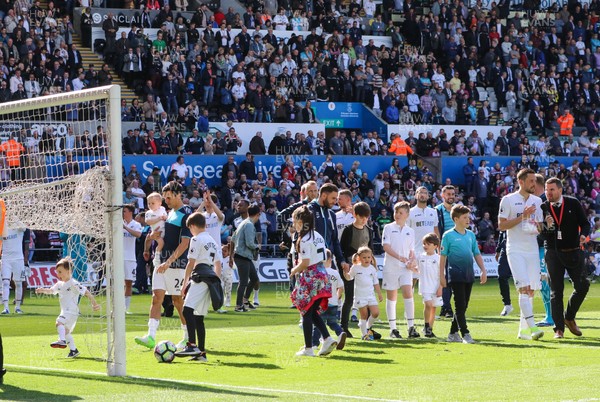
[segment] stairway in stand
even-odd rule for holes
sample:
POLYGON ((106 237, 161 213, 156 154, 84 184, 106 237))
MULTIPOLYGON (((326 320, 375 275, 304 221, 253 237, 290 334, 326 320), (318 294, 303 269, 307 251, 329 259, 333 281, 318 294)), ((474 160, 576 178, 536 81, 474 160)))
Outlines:
MULTIPOLYGON (((100 71, 104 62, 99 55, 92 50, 83 46, 82 43, 81 38, 76 32, 73 36, 73 42, 81 53, 84 70, 88 71, 89 64, 93 64, 96 71, 100 71)), ((110 66, 110 71, 113 78, 112 83, 117 84, 121 86, 121 98, 127 100, 127 104, 130 105, 132 100, 137 97, 132 89, 128 87, 122 79, 116 74, 114 69, 110 66)))

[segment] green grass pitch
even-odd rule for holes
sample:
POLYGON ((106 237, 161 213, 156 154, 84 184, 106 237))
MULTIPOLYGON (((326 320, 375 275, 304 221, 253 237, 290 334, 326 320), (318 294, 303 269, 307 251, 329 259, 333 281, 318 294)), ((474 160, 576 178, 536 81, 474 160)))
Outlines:
MULTIPOLYGON (((501 400, 576 400, 597 398, 600 394, 597 383, 600 373, 600 298, 597 285, 593 284, 578 317, 584 336, 579 339, 567 332, 565 340, 555 341, 549 328, 540 342, 516 340, 518 324, 516 291, 512 291, 514 311, 508 318, 499 316, 502 307, 497 282, 493 279, 484 286, 475 284, 468 317, 471 333, 478 343, 474 345, 448 344, 443 341, 450 327, 450 320, 437 320, 434 330, 439 339, 389 340, 384 303, 380 304, 382 315, 375 328, 384 335, 384 340, 368 342, 350 338, 345 349, 323 358, 296 358, 295 353, 304 342, 296 310, 289 309, 290 301, 284 286, 264 284, 260 293, 261 305, 258 310, 245 313, 209 314, 206 320, 208 363, 189 362, 185 359, 177 359, 171 364, 158 364, 151 352, 135 344, 132 338, 145 334, 150 295, 133 296, 131 309, 134 314, 127 316, 127 378, 110 378, 105 375, 105 363, 92 357, 99 337, 86 332, 91 328, 82 318, 73 336, 82 355, 75 360, 65 359, 68 350, 50 349, 49 344, 56 339, 54 321, 59 309, 57 300, 50 298, 27 298, 23 307, 25 315, 0 316, 0 323, 8 372, 0 389, 0 400, 42 400, 46 401, 111 400, 165 401, 176 400, 328 400, 438 400, 442 401, 501 400)), ((156 341, 168 339, 176 343, 181 337, 179 321, 176 316, 162 321, 156 341)), ((543 308, 538 295, 535 305, 536 318, 541 319, 543 308)), ((422 317, 421 298, 415 297, 417 317, 422 317)), ((85 299, 81 301, 83 314, 89 313, 89 303, 85 299)), ((403 316, 403 305, 398 302, 398 318, 403 316)), ((573 287, 567 282, 566 288, 569 294, 573 287)), ((400 333, 407 335, 404 322, 400 333)))

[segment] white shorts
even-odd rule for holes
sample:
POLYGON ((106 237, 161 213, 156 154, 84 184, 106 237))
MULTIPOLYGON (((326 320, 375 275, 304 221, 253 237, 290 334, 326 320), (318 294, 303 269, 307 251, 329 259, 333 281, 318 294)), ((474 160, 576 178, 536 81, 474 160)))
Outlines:
POLYGON ((384 265, 383 272, 382 290, 396 290, 404 286, 412 286, 413 282, 413 271, 410 270, 404 267, 386 268, 384 265))
POLYGON ((510 268, 516 287, 521 288, 529 286, 533 290, 537 290, 541 289, 541 273, 539 251, 537 250, 532 253, 526 253, 508 252, 507 255, 510 268))
POLYGON ((57 317, 56 322, 62 324, 67 329, 69 333, 73 333, 75 327, 77 322, 78 316, 77 314, 67 313, 60 312, 62 314, 57 317))
POLYGON ((165 290, 167 295, 177 296, 181 296, 182 287, 185 274, 185 270, 181 269, 169 268, 162 274, 157 272, 157 269, 154 270, 152 278, 152 290, 165 290))
POLYGON ((5 260, 1 261, 2 271, 2 279, 10 280, 12 276, 12 278, 15 282, 22 281, 26 281, 25 272, 24 259, 17 259, 15 260, 5 260))
POLYGON ((184 307, 188 307, 194 309, 194 315, 198 315, 205 316, 208 314, 209 306, 211 305, 211 301, 209 289, 206 283, 202 282, 198 283, 192 281, 186 295, 184 303, 184 307))
POLYGON ((125 281, 135 281, 136 279, 136 274, 137 262, 135 261, 124 261, 124 265, 125 273, 124 278, 125 276, 125 281))
POLYGON ((379 304, 374 296, 370 296, 372 297, 360 298, 355 298, 354 301, 353 307, 357 308, 358 309, 369 306, 376 306, 379 304))
POLYGON ((423 302, 424 305, 426 302, 433 301, 434 308, 435 307, 439 307, 443 305, 443 300, 441 296, 439 297, 434 293, 424 293, 426 294, 422 294, 423 302))

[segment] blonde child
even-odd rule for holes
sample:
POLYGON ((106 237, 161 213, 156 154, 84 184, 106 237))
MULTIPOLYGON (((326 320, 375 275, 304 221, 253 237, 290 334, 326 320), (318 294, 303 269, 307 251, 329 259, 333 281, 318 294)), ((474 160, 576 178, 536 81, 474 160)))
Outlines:
MULTIPOLYGON (((222 261, 221 265, 222 269, 222 274, 221 279, 223 287, 225 307, 230 307, 232 290, 233 276, 233 269, 229 265, 229 249, 228 245, 224 245, 221 249, 222 253, 222 261)), ((217 312, 224 313, 228 311, 222 308, 217 312)))
MULTIPOLYGON (((338 344, 336 348, 337 350, 341 350, 344 348, 347 335, 343 330, 338 321, 338 300, 340 300, 343 294, 344 288, 344 284, 338 270, 332 268, 332 254, 330 250, 325 249, 326 257, 324 264, 332 290, 332 295, 329 299, 328 304, 328 309, 320 315, 321 317, 328 327, 335 332, 338 337, 338 344)), ((321 335, 318 329, 315 327, 313 331, 313 345, 318 346, 320 342, 319 339, 321 335)))
POLYGON ((71 260, 64 258, 57 262, 56 267, 56 274, 59 280, 56 284, 49 288, 36 288, 36 294, 58 294, 61 311, 56 320, 56 326, 59 337, 59 340, 51 343, 50 347, 63 349, 69 346, 70 352, 67 357, 74 358, 78 356, 79 352, 76 347, 72 335, 74 329, 79 315, 79 309, 78 304, 80 296, 86 296, 90 301, 95 312, 101 309, 93 296, 88 289, 77 282, 72 276, 73 265, 71 260))
MULTIPOLYGON (((154 192, 147 196, 147 200, 149 209, 145 214, 145 223, 151 227, 153 233, 159 231, 160 233, 160 237, 156 239, 157 245, 153 262, 155 267, 160 266, 160 257, 162 249, 164 245, 165 226, 165 222, 167 219, 167 213, 165 209, 162 205, 162 196, 158 193, 154 192)), ((144 246, 144 256, 147 261, 150 255, 151 240, 149 235, 146 239, 144 246)))
POLYGON ((354 280, 354 305, 359 311, 360 317, 358 325, 361 331, 363 340, 373 340, 374 338, 371 328, 375 320, 379 315, 378 301, 383 301, 383 296, 380 287, 376 269, 374 265, 374 260, 372 252, 368 247, 363 246, 358 249, 356 254, 352 258, 353 265, 344 275, 347 280, 354 280), (374 298, 376 292, 378 299, 374 298))
POLYGON ((423 335, 428 338, 434 338, 435 336, 432 330, 435 318, 436 307, 440 307, 443 303, 441 298, 442 294, 442 289, 440 281, 439 260, 439 256, 436 251, 440 243, 438 236, 434 233, 429 233, 422 238, 423 253, 417 257, 418 268, 420 273, 419 288, 419 294, 422 296, 424 305, 424 322, 425 320, 423 335))

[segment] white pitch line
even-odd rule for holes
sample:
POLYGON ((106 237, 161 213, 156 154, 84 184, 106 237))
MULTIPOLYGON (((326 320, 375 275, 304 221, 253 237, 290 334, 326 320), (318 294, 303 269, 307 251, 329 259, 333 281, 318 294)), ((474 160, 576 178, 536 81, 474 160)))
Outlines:
MULTIPOLYGON (((257 391, 278 394, 276 393, 297 394, 310 396, 329 397, 358 400, 381 401, 399 401, 397 400, 380 398, 357 396, 338 394, 332 394, 316 392, 293 390, 270 388, 239 386, 233 385, 191 381, 185 380, 179 380, 169 379, 138 376, 129 376, 124 378, 157 381, 163 382, 165 381, 189 385, 193 385, 236 390, 257 391)), ((9 364, 5 364, 5 367, 10 368, 39 371, 47 371, 60 373, 77 374, 83 374, 91 376, 95 376, 105 378, 110 378, 106 374, 97 372, 74 370, 55 368, 41 368, 9 364)))

